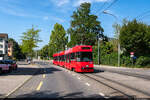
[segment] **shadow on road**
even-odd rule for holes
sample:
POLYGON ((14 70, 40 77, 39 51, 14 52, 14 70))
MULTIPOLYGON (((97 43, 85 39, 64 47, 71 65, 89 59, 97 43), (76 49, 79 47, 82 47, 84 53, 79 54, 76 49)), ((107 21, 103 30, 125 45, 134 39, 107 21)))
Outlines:
POLYGON ((4 76, 17 75, 34 75, 47 74, 51 74, 56 71, 63 71, 56 68, 51 67, 39 68, 35 68, 23 67, 19 67, 21 68, 17 68, 19 69, 10 73, 4 73, 0 75, 0 76, 4 76), (44 72, 44 70, 45 70, 45 71, 44 72))
MULTIPOLYGON (((38 99, 43 98, 58 98, 56 99, 61 98, 104 98, 102 96, 98 95, 91 95, 85 96, 84 97, 83 92, 75 92, 66 94, 64 90, 64 92, 62 91, 63 92, 58 92, 46 91, 36 92, 38 91, 33 91, 33 92, 26 94, 16 96, 15 98, 34 98, 38 99)), ((11 99, 11 96, 10 97, 11 99)))
MULTIPOLYGON (((66 92, 61 91, 63 92, 58 92, 46 91, 36 92, 38 91, 34 91, 30 93, 29 93, 16 96, 14 97, 18 99, 24 99, 22 98, 29 99, 33 98, 36 99, 51 98, 59 99, 70 98, 77 99, 81 98, 90 99, 98 99, 96 100, 100 99, 104 99, 105 100, 105 98, 97 94, 90 95, 86 95, 86 97, 83 92, 76 92, 65 94, 64 93, 66 92)), ((110 97, 109 99, 128 100, 128 98, 125 98, 121 96, 112 96, 114 97, 110 97)), ((4 100, 9 100, 9 98, 11 98, 12 98, 13 95, 9 96, 11 97, 8 97, 8 99, 6 99, 4 100)))
POLYGON ((104 70, 96 69, 95 68, 93 73, 99 73, 104 72, 104 70))

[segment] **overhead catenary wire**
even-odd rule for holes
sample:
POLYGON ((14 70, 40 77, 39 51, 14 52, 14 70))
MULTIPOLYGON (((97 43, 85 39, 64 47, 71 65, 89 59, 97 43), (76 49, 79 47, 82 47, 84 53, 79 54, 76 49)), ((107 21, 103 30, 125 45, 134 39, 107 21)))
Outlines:
POLYGON ((118 0, 114 0, 108 7, 103 10, 107 10, 115 4, 118 0))
POLYGON ((146 14, 150 13, 150 10, 147 11, 140 14, 136 17, 133 19, 140 19, 140 18, 145 16, 146 14))
MULTIPOLYGON (((101 11, 99 15, 104 11, 107 10, 115 4, 118 0, 112 0, 114 1, 109 4, 111 5, 109 5, 102 11, 101 11)), ((98 14, 97 12, 96 14, 98 14)), ((106 2, 105 1, 105 3, 106 3, 106 2)), ((107 3, 108 3, 108 2, 107 1, 107 3)), ((103 3, 103 5, 104 5, 104 4, 103 3)))
POLYGON ((140 21, 145 18, 150 16, 150 14, 143 16, 137 19, 139 21, 140 21))
POLYGON ((104 2, 102 6, 101 5, 100 9, 97 9, 99 10, 95 13, 98 14, 99 12, 100 11, 101 11, 108 2, 104 2))

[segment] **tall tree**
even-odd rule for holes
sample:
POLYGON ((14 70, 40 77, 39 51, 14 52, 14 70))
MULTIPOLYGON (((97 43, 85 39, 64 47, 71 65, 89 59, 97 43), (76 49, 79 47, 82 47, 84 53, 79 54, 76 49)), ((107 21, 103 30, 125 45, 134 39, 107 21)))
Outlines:
POLYGON ((124 47, 126 51, 127 52, 125 53, 129 55, 131 51, 132 52, 136 52, 134 53, 139 56, 142 55, 149 55, 150 53, 150 26, 145 24, 141 22, 136 21, 138 20, 132 20, 134 21, 129 21, 126 23, 124 23, 120 31, 120 40, 121 46, 123 49, 124 47))
POLYGON ((20 46, 19 45, 13 38, 9 38, 8 41, 8 42, 13 44, 12 51, 13 49, 12 54, 13 59, 17 59, 16 60, 20 59, 24 59, 25 57, 25 56, 21 50, 20 46))
POLYGON ((65 45, 66 45, 68 41, 68 37, 66 37, 66 32, 64 28, 61 24, 56 23, 54 26, 54 28, 51 33, 49 44, 49 49, 50 53, 49 53, 51 57, 53 53, 58 52, 64 50, 65 50, 65 45))
POLYGON ((94 45, 97 39, 97 36, 103 37, 103 31, 104 31, 102 27, 101 28, 100 23, 97 19, 98 17, 96 15, 90 14, 90 10, 91 4, 89 3, 82 3, 78 9, 76 10, 78 11, 74 11, 72 16, 70 17, 72 17, 71 24, 70 28, 68 30, 68 34, 70 34, 71 41, 70 41, 68 45, 71 46, 82 44, 90 45, 94 45))
POLYGON ((46 45, 40 50, 40 55, 42 59, 45 58, 47 58, 49 54, 49 47, 50 46, 46 45))
POLYGON ((24 32, 22 38, 21 36, 22 43, 21 47, 24 54, 25 52, 26 56, 31 57, 35 56, 34 55, 34 48, 38 47, 37 44, 38 42, 42 42, 41 41, 39 38, 39 34, 40 30, 38 29, 34 29, 33 25, 32 28, 27 30, 27 32, 24 32))

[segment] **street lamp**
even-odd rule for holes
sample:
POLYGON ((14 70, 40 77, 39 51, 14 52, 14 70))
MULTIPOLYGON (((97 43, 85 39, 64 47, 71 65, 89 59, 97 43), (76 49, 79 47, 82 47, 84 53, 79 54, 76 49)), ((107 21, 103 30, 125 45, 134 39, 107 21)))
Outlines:
POLYGON ((99 42, 100 42, 99 39, 100 41, 99 35, 98 33, 98 65, 100 65, 100 55, 99 42))
MULTIPOLYGON (((120 32, 118 31, 117 35, 118 33, 118 67, 120 67, 120 47, 119 38, 120 32)), ((105 14, 107 14, 112 16, 116 19, 117 23, 119 21, 118 18, 118 17, 111 13, 106 10, 102 12, 105 14)))

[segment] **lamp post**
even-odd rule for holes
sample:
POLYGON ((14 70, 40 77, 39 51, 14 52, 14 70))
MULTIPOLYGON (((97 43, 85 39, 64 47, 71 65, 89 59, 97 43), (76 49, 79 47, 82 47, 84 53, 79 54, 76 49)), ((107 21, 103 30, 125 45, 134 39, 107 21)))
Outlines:
MULTIPOLYGON (((118 67, 120 67, 120 47, 119 38, 120 32, 117 32, 118 36, 118 67)), ((107 14, 113 16, 116 20, 118 23, 118 17, 111 13, 105 10, 105 11, 102 12, 105 14, 107 14)))
POLYGON ((100 47, 99 41, 100 43, 99 39, 100 41, 99 35, 98 33, 98 65, 100 65, 100 50, 99 45, 100 47))

